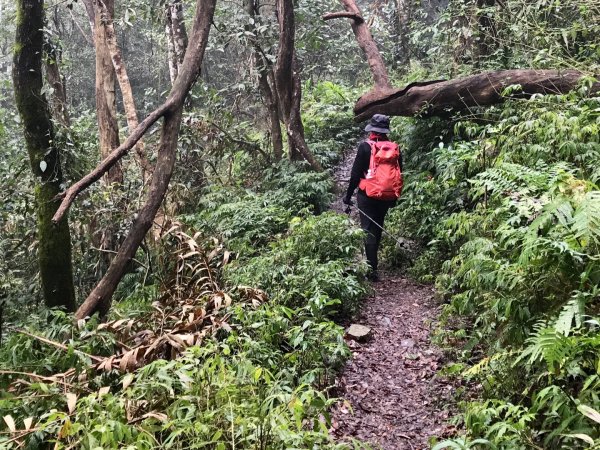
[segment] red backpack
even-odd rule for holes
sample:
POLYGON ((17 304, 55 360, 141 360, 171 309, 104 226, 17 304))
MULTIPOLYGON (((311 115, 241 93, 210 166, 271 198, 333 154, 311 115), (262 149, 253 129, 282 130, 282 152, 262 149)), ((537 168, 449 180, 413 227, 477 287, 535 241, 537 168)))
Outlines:
POLYGON ((365 177, 360 181, 359 188, 365 191, 367 196, 373 198, 380 200, 397 200, 400 196, 403 186, 403 180, 399 162, 400 156, 400 150, 396 143, 389 141, 377 141, 367 140, 371 148, 371 155, 369 169, 365 177))

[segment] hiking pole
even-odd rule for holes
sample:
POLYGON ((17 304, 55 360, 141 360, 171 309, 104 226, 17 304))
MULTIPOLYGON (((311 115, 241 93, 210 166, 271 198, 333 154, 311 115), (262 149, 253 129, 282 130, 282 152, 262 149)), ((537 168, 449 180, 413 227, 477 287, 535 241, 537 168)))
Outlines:
MULTIPOLYGON (((405 243, 400 241, 394 236, 386 230, 357 206, 355 206, 357 210, 379 228, 389 237, 395 241, 398 246, 403 248, 405 247, 405 243)), ((351 205, 347 205, 346 211, 345 209, 346 214, 350 214, 351 209, 351 205)))

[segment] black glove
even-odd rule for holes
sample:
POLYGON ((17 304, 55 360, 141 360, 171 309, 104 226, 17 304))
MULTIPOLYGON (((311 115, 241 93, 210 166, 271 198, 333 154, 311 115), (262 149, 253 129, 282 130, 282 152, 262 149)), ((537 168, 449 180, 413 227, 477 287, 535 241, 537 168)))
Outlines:
POLYGON ((346 196, 343 200, 343 202, 345 205, 352 206, 354 205, 353 201, 351 200, 351 196, 346 196))

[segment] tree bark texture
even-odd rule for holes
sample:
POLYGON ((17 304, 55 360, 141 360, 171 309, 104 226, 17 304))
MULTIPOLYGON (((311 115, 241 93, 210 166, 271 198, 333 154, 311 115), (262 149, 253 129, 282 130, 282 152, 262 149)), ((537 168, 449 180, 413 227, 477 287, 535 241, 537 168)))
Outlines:
MULTIPOLYGON (((359 45, 364 53, 370 68, 376 88, 383 91, 392 89, 386 67, 380 53, 368 27, 364 20, 361 12, 354 0, 340 0, 346 11, 352 19, 351 26, 359 45)), ((341 13, 330 13, 323 16, 323 20, 328 20, 346 16, 341 13)))
MULTIPOLYGON (((442 115, 474 107, 487 106, 504 101, 508 97, 501 95, 507 87, 513 85, 520 85, 521 88, 512 93, 509 97, 527 98, 534 94, 562 94, 576 88, 583 74, 574 70, 559 71, 551 70, 516 69, 486 72, 454 80, 413 83, 402 89, 398 89, 390 93, 373 90, 362 96, 357 102, 354 109, 356 121, 368 119, 375 113, 386 114, 394 116, 410 116, 421 115, 425 116, 442 115)), ((600 83, 596 82, 592 87, 593 92, 600 92, 600 83)))
POLYGON ((67 99, 65 81, 64 77, 60 74, 61 50, 58 43, 46 41, 44 46, 45 52, 44 65, 46 73, 46 77, 53 91, 50 102, 53 117, 60 123, 60 125, 66 128, 70 127, 71 122, 67 106, 67 99))
POLYGON ((183 5, 181 0, 168 0, 165 5, 167 39, 169 60, 169 69, 172 85, 178 76, 179 69, 182 65, 186 50, 188 46, 188 37, 183 16, 183 5))
MULTIPOLYGON (((254 64, 258 73, 258 81, 263 100, 268 112, 270 132, 274 158, 279 161, 283 156, 283 140, 281 126, 281 119, 279 113, 279 108, 277 104, 276 93, 269 81, 274 77, 272 64, 263 56, 263 52, 258 43, 256 37, 250 38, 253 49, 253 56, 254 64)), ((245 0, 246 11, 251 18, 255 19, 258 12, 258 7, 257 0, 245 0)), ((248 31, 254 32, 255 25, 248 25, 248 31)))
POLYGON ((304 158, 315 171, 323 171, 322 166, 314 157, 308 148, 304 138, 304 130, 300 114, 301 84, 297 59, 295 49, 295 24, 293 0, 277 0, 277 12, 279 27, 279 39, 277 57, 277 61, 274 72, 274 77, 279 105, 279 110, 286 128, 291 160, 304 158))
POLYGON ((75 293, 74 289, 71 256, 71 242, 67 215, 63 216, 61 220, 53 224, 52 215, 56 212, 58 204, 55 198, 59 191, 62 178, 59 150, 55 146, 54 133, 47 102, 42 93, 43 80, 42 71, 44 12, 44 2, 40 0, 16 0, 17 20, 13 67, 13 78, 16 103, 24 130, 25 144, 35 180, 35 192, 37 212, 38 257, 45 304, 50 307, 62 307, 70 311, 75 310, 75 293))
MULTIPOLYGON (((99 1, 104 1, 104 5, 111 17, 114 13, 114 0, 94 0, 94 29, 96 57, 96 101, 97 119, 99 132, 100 154, 103 159, 119 146, 119 133, 116 104, 116 80, 115 73, 110 55, 109 47, 99 1)), ((107 172, 106 181, 110 184, 114 183, 123 184, 123 174, 120 164, 117 164, 107 172)))
MULTIPOLYGON (((122 57, 122 54, 117 42, 113 21, 113 14, 108 10, 106 0, 100 0, 99 6, 101 14, 101 22, 104 28, 104 34, 113 66, 121 93, 129 132, 133 131, 139 124, 138 116, 130 81, 125 64, 122 57)), ((146 155, 144 142, 141 139, 134 148, 142 173, 142 178, 145 182, 147 178, 152 172, 152 167, 146 155)))
MULTIPOLYGON (((105 275, 76 312, 76 319, 84 318, 98 311, 103 314, 108 310, 112 296, 126 269, 129 262, 133 257, 151 226, 154 218, 165 196, 173 170, 176 158, 177 142, 185 97, 198 77, 215 9, 216 0, 198 0, 189 47, 186 53, 177 78, 165 103, 142 122, 122 147, 130 149, 149 127, 153 123, 160 117, 164 118, 157 161, 150 183, 145 203, 140 210, 126 238, 105 275)), ((99 170, 106 170, 110 165, 105 164, 102 169, 96 168, 96 177, 99 170)), ((113 154, 118 158, 123 150, 117 149, 113 154)))

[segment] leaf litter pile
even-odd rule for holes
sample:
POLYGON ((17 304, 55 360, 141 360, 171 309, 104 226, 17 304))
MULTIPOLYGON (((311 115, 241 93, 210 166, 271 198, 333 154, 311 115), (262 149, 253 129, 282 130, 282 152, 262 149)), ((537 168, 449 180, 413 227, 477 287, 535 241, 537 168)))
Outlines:
MULTIPOLYGON (((365 300, 361 313, 353 322, 371 329, 366 339, 356 340, 347 335, 347 342, 353 354, 337 381, 337 394, 342 400, 333 408, 331 434, 341 441, 357 438, 377 448, 393 450, 430 449, 429 438, 433 436, 444 436, 452 434, 453 428, 447 425, 448 418, 453 415, 452 404, 453 385, 436 373, 444 364, 443 352, 430 341, 440 309, 433 299, 433 287, 419 284, 398 273, 384 273, 380 282, 373 284, 373 294, 365 300)), ((337 177, 343 189, 346 185, 354 155, 352 152, 338 170, 337 177)), ((343 206, 339 200, 332 207, 342 212, 343 206)))
MULTIPOLYGON (((205 338, 216 335, 221 329, 228 333, 234 325, 228 323, 229 316, 225 311, 232 302, 232 297, 217 283, 218 271, 230 261, 230 254, 217 239, 208 244, 199 242, 200 232, 192 236, 184 233, 182 223, 174 222, 171 228, 161 236, 164 243, 168 277, 161 282, 162 295, 153 303, 151 311, 143 312, 135 318, 121 318, 98 324, 93 331, 85 331, 85 321, 78 321, 81 334, 78 339, 78 347, 87 341, 99 337, 112 345, 110 355, 100 356, 87 353, 74 347, 69 334, 51 339, 22 330, 15 331, 66 354, 75 352, 84 364, 64 372, 44 376, 33 373, 0 370, 0 374, 18 377, 11 383, 9 390, 15 394, 39 381, 54 383, 64 386, 71 413, 77 397, 68 391, 77 385, 77 389, 90 392, 88 385, 97 374, 114 372, 130 373, 158 359, 172 360, 180 356, 185 349, 202 343, 205 338)), ((237 286, 229 293, 235 292, 236 302, 255 308, 266 300, 266 294, 260 290, 244 286, 237 286)), ((127 388, 133 377, 125 377, 123 388, 127 388)), ((98 391, 101 396, 111 389, 107 386, 98 391)))

